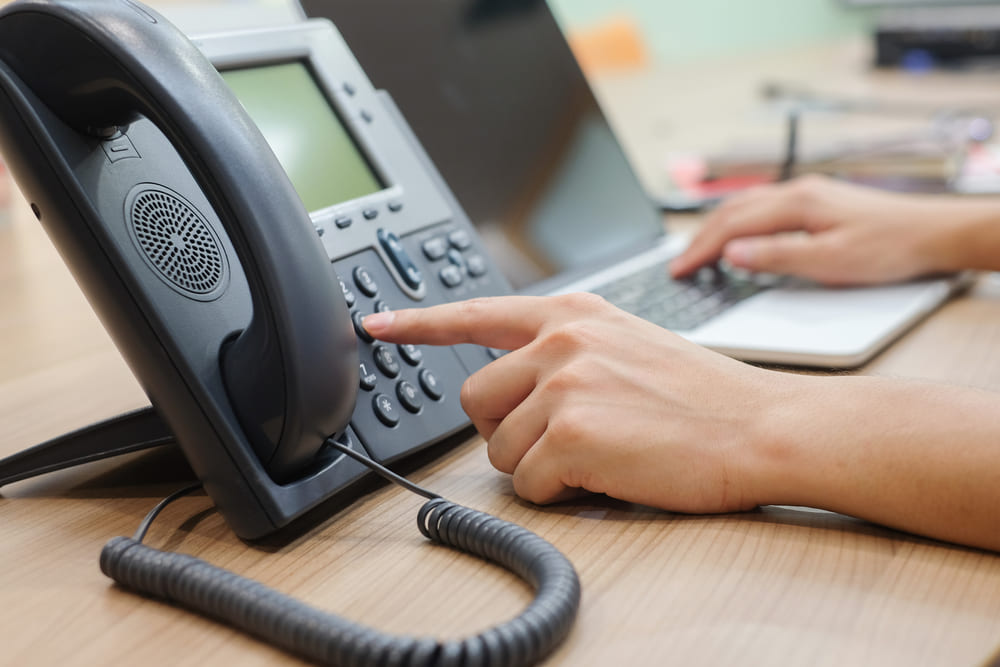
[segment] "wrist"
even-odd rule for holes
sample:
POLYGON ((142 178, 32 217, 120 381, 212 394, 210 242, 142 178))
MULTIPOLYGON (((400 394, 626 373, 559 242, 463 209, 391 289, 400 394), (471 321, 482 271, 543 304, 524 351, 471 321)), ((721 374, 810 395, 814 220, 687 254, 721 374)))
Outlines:
POLYGON ((819 401, 814 400, 816 392, 824 388, 817 383, 825 379, 776 371, 765 371, 773 374, 766 392, 770 400, 764 408, 759 410, 749 434, 743 472, 745 492, 757 506, 776 504, 801 504, 803 474, 809 470, 810 417, 815 417, 819 401))
POLYGON ((769 409, 761 412, 749 449, 748 479, 753 497, 758 505, 799 505, 832 510, 831 499, 837 492, 839 471, 851 464, 843 458, 850 456, 843 442, 865 440, 866 422, 877 417, 872 411, 874 396, 869 396, 879 382, 877 378, 848 376, 842 377, 823 377, 782 373, 781 382, 777 383, 769 409))

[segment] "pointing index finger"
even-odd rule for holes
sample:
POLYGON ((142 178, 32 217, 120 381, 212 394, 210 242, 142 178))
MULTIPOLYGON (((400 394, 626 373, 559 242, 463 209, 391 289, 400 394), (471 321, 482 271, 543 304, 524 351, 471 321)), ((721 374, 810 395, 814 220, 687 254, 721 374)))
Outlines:
POLYGON ((521 347, 534 339, 546 320, 547 315, 544 297, 509 296, 479 298, 429 307, 377 313, 367 316, 363 322, 364 327, 373 337, 389 342, 418 344, 449 345, 468 343, 509 350, 521 347))

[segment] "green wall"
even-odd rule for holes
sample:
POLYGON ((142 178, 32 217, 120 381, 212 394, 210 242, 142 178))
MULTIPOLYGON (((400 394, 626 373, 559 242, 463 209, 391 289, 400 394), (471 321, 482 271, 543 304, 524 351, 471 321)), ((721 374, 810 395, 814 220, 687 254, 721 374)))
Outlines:
POLYGON ((547 0, 565 29, 590 27, 609 17, 625 14, 635 17, 653 57, 663 62, 675 62, 792 45, 836 37, 865 30, 871 24, 871 11, 846 9, 838 0, 547 0))

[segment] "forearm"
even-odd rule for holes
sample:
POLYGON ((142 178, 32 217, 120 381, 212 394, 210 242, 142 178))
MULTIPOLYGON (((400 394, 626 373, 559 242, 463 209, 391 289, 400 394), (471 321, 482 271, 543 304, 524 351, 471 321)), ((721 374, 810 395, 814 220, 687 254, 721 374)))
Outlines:
POLYGON ((946 272, 969 269, 988 270, 1000 270, 1000 198, 982 198, 958 199, 950 198, 924 201, 914 200, 914 218, 925 233, 916 232, 912 241, 918 245, 918 251, 926 256, 932 270, 946 272))
POLYGON ((862 377, 819 378, 801 377, 792 382, 796 392, 784 408, 777 411, 767 431, 780 435, 766 439, 757 450, 756 494, 760 504, 795 504, 832 510, 928 537, 1000 551, 1000 396, 983 391, 925 383, 862 377))

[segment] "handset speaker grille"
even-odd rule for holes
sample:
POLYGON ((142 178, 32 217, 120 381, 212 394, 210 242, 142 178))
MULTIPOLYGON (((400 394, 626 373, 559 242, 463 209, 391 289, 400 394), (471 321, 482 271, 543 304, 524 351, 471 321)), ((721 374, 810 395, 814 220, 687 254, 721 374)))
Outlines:
POLYGON ((184 296, 201 301, 213 300, 221 294, 228 282, 228 264, 224 250, 217 234, 194 206, 174 191, 160 185, 145 183, 133 188, 126 202, 126 217, 129 231, 135 245, 146 262, 166 284, 184 296))

